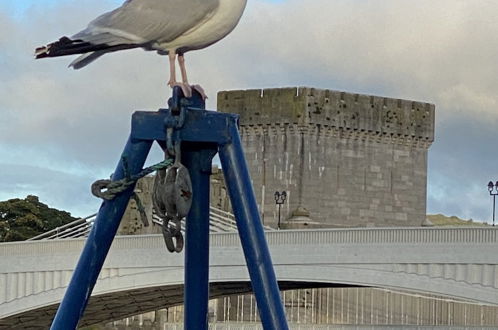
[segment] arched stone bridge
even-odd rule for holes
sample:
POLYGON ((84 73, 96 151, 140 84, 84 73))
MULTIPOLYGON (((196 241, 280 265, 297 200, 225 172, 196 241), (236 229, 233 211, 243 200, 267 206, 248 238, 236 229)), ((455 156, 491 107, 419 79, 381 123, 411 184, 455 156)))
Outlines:
MULTIPOLYGON (((361 286, 391 288, 430 293, 498 305, 498 229, 483 228, 377 228, 293 231, 275 231, 266 233, 278 279, 282 289, 331 286, 361 286)), ((124 236, 116 237, 80 326, 116 319, 182 303, 183 297, 183 254, 166 253, 162 235, 124 236)), ((15 328, 47 328, 63 295, 84 243, 84 239, 36 241, 0 244, 0 329, 15 328)), ((210 254, 211 297, 250 292, 249 278, 237 233, 217 233, 211 235, 210 254)))

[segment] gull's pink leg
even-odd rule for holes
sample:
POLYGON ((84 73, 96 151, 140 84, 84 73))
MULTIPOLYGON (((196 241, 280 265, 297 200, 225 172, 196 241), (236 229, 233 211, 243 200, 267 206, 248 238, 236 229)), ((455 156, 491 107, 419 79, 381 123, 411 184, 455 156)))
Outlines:
MULTIPOLYGON (((192 95, 192 91, 189 85, 177 82, 176 77, 176 65, 175 61, 176 57, 176 52, 174 51, 169 51, 168 55, 169 59, 170 69, 170 79, 168 83, 168 84, 172 89, 174 86, 178 86, 182 88, 183 93, 185 97, 191 97, 192 95)), ((182 77, 183 75, 183 70, 182 72, 182 77)))
POLYGON ((171 51, 168 53, 169 63, 169 79, 168 86, 172 88, 179 85, 182 90, 185 97, 192 97, 192 88, 188 85, 183 84, 176 81, 176 69, 175 65, 176 53, 177 52, 171 51))
POLYGON ((199 93, 205 101, 207 98, 203 88, 201 86, 197 85, 190 86, 188 82, 186 69, 185 64, 185 59, 183 54, 178 55, 178 60, 182 76, 182 78, 183 84, 192 88, 199 92, 199 93))
POLYGON ((178 55, 178 60, 181 72, 182 78, 182 82, 187 85, 189 85, 187 77, 187 74, 185 64, 185 59, 183 54, 179 54, 181 55, 178 55))
POLYGON ((176 53, 173 51, 169 51, 168 58, 169 56, 170 74, 170 78, 168 84, 170 87, 174 87, 177 83, 176 78, 176 69, 175 65, 176 53))

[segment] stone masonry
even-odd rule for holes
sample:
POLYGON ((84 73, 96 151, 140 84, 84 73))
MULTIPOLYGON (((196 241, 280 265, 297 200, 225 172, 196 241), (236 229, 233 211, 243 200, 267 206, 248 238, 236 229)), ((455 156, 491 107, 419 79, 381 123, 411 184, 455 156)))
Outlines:
POLYGON ((282 221, 288 220, 296 209, 307 209, 312 220, 333 227, 368 226, 419 226, 426 219, 427 151, 434 139, 435 108, 433 104, 389 98, 310 88, 284 88, 275 89, 219 92, 218 97, 218 111, 240 114, 240 131, 260 210, 265 224, 275 226, 277 222, 277 210, 274 198, 275 191, 287 191, 288 199, 282 208, 282 221))

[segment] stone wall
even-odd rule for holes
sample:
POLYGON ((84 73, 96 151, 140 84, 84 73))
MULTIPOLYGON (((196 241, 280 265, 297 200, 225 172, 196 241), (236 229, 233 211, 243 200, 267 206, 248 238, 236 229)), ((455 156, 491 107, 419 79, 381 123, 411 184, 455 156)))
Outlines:
POLYGON ((212 165, 212 172, 210 180, 210 205, 214 207, 228 212, 232 212, 231 204, 228 196, 228 192, 226 188, 223 172, 217 165, 212 165))
POLYGON ((134 191, 138 196, 143 208, 147 220, 149 225, 145 227, 140 210, 136 202, 132 197, 128 203, 127 208, 120 223, 117 234, 120 235, 134 235, 157 234, 161 233, 161 227, 152 221, 153 208, 152 201, 152 197, 154 178, 153 176, 146 176, 138 181, 134 191))
POLYGON ((218 97, 218 111, 240 114, 240 131, 260 210, 265 224, 275 226, 277 222, 277 210, 273 192, 285 190, 289 197, 282 209, 282 220, 289 219, 293 211, 300 207, 308 209, 313 220, 335 227, 358 226, 419 226, 426 218, 427 151, 434 139, 434 124, 435 108, 433 104, 310 88, 285 88, 275 89, 219 92, 218 97))

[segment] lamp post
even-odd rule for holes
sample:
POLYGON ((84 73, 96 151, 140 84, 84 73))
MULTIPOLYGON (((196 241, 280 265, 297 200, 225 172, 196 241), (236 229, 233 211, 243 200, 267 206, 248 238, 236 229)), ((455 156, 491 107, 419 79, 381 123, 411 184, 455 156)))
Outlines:
POLYGON ((496 197, 498 194, 498 180, 494 185, 492 181, 491 180, 488 184, 488 190, 491 196, 493 196, 493 226, 495 226, 495 207, 496 197))
POLYGON ((276 205, 278 205, 278 222, 277 227, 280 231, 281 223, 281 205, 285 203, 287 196, 286 190, 280 193, 281 192, 276 191, 274 195, 275 199, 276 205))

